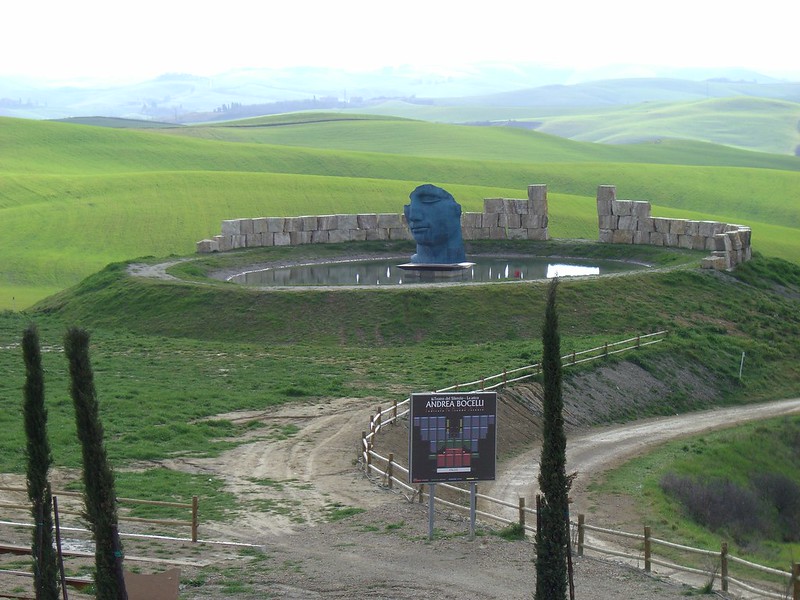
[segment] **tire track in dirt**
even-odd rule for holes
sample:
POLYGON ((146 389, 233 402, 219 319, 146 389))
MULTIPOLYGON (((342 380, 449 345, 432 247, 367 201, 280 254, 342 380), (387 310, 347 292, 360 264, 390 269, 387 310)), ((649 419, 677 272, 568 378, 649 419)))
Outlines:
POLYGON ((360 444, 361 432, 369 421, 372 408, 379 400, 372 399, 336 399, 323 404, 293 404, 267 411, 230 413, 212 417, 243 423, 257 421, 268 427, 249 434, 255 438, 213 458, 180 458, 163 461, 165 467, 219 478, 225 482, 225 490, 233 494, 244 507, 231 522, 202 522, 202 536, 256 543, 272 534, 289 534, 301 526, 312 526, 325 520, 327 511, 333 508, 355 506, 365 508, 387 501, 386 497, 361 474, 356 465, 360 444), (282 428, 296 428, 296 432, 285 436, 275 433, 282 428))

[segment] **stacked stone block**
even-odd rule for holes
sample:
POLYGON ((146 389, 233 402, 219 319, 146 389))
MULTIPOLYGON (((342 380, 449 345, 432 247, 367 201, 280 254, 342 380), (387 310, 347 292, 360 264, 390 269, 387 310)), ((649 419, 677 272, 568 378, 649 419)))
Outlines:
POLYGON ((515 239, 543 241, 549 239, 548 228, 548 210, 546 184, 537 184, 528 186, 528 199, 488 198, 484 199, 484 211, 480 213, 462 213, 462 235, 465 240, 494 239, 515 239))
MULTIPOLYGON (((356 241, 413 240, 403 214, 385 213, 372 214, 283 217, 266 217, 247 219, 236 219, 223 221, 220 235, 197 242, 196 249, 198 253, 208 253, 242 248, 356 241)), ((515 239, 548 240, 548 224, 546 184, 529 185, 527 200, 499 198, 484 199, 484 213, 462 213, 462 235, 465 240, 490 239, 515 239)))
POLYGON ((246 219, 237 219, 222 221, 222 234, 197 242, 196 249, 198 253, 206 253, 244 248, 374 240, 391 240, 412 239, 401 214, 351 214, 287 217, 266 217, 246 219))
POLYGON ((651 217, 651 203, 641 201, 617 200, 615 186, 603 185, 597 189, 597 203, 599 238, 601 242, 612 243, 642 244, 710 251, 712 255, 702 260, 702 267, 723 270, 730 269, 751 258, 751 230, 746 226, 709 221, 701 221, 651 217))

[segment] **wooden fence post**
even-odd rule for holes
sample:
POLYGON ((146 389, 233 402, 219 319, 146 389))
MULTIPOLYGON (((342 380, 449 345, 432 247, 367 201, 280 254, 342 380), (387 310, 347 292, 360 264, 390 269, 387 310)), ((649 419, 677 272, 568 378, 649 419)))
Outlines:
POLYGON ((481 379, 481 389, 482 391, 485 390, 485 379, 483 376, 481 379))
POLYGON ((525 512, 525 498, 520 496, 518 501, 519 511, 519 524, 524 533, 526 517, 525 512))
POLYGON ((397 406, 398 404, 396 398, 393 402, 393 419, 392 424, 396 424, 397 418, 397 406))
POLYGON ((606 358, 608 355, 608 344, 606 341, 604 344, 604 354, 606 358))
POLYGON ((387 468, 386 474, 388 482, 389 489, 393 489, 393 467, 394 457, 393 453, 389 453, 388 463, 387 468))
POLYGON ((800 563, 795 563, 792 568, 793 578, 793 600, 800 600, 800 563))
POLYGON ((365 473, 369 476, 371 461, 371 456, 369 447, 369 443, 367 440, 367 435, 365 431, 362 431, 362 451, 364 455, 365 461, 365 473))
POLYGON ((575 351, 573 351, 572 356, 572 364, 574 365, 576 361, 576 355, 575 351))
POLYGON ((382 411, 381 407, 378 407, 378 412, 376 416, 376 422, 375 433, 376 433, 380 430, 382 421, 382 411))
POLYGON ((636 345, 637 349, 640 348, 640 342, 641 336, 639 335, 637 335, 637 341, 636 345))
POLYGON ((583 556, 584 548, 584 532, 585 518, 584 514, 579 514, 578 517, 577 547, 577 553, 578 557, 583 556))
POLYGON ((195 543, 198 541, 198 529, 199 525, 198 523, 199 501, 198 496, 192 496, 192 519, 191 532, 192 542, 195 543))
POLYGON ((506 385, 507 383, 507 370, 504 366, 503 375, 503 384, 506 385))
POLYGON ((651 573, 651 528, 648 526, 644 526, 644 569, 646 573, 651 573))
POLYGON ((720 565, 721 589, 724 593, 728 591, 728 546, 727 542, 721 542, 720 565))

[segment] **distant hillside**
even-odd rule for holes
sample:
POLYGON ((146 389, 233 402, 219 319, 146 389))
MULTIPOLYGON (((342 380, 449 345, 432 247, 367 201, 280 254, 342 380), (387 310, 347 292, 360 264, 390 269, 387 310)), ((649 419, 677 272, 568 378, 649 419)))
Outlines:
MULTIPOLYGON (((420 70, 405 66, 365 72, 311 68, 233 70, 210 78, 185 74, 166 74, 148 81, 116 86, 80 85, 49 86, 0 76, 0 116, 40 119, 76 119, 95 118, 140 120, 180 124, 229 121, 259 116, 321 110, 400 117, 443 123, 502 125, 534 129, 577 140, 617 144, 671 138, 690 139, 767 152, 792 155, 800 151, 800 83, 773 80, 751 72, 737 70, 675 73, 660 77, 586 79, 592 75, 525 65, 487 64, 456 70, 420 70)), ((128 126, 124 121, 87 121, 113 127, 128 126)), ((609 77, 613 69, 595 75, 609 77)))
POLYGON ((633 143, 669 138, 703 141, 771 153, 800 155, 800 103, 744 96, 675 103, 643 103, 631 107, 566 116, 539 117, 533 127, 540 131, 576 140, 614 144, 633 143))
POLYGON ((546 107, 591 107, 632 105, 644 102, 674 102, 715 98, 738 97, 750 97, 800 101, 800 83, 788 82, 761 83, 754 81, 732 81, 725 79, 710 79, 702 81, 666 78, 630 78, 593 81, 569 85, 552 85, 472 98, 437 99, 436 104, 463 105, 546 107))
MULTIPOLYGON (((537 65, 489 63, 458 69, 419 69, 408 66, 391 67, 365 72, 315 68, 269 69, 240 69, 205 77, 182 73, 169 73, 147 81, 113 85, 84 81, 56 84, 0 76, 0 116, 40 119, 98 116, 169 121, 204 120, 208 118, 240 118, 254 113, 221 115, 234 107, 240 111, 256 106, 265 114, 301 110, 303 103, 334 104, 363 108, 390 100, 403 100, 424 105, 452 107, 477 106, 505 109, 554 106, 560 109, 630 104, 647 101, 677 101, 742 95, 799 101, 798 84, 775 81, 757 73, 733 70, 667 72, 654 69, 650 78, 626 78, 624 67, 592 72, 546 68, 537 65)), ((462 119, 445 117, 435 119, 452 122, 462 119)), ((510 118, 502 114, 488 119, 510 118)))
POLYGON ((361 113, 387 115, 439 122, 518 127, 532 129, 575 140, 619 144, 673 138, 701 141, 778 154, 800 155, 800 83, 769 83, 714 81, 702 82, 672 79, 627 79, 590 82, 573 85, 555 85, 478 97, 433 99, 428 102, 391 100, 357 109, 361 113))

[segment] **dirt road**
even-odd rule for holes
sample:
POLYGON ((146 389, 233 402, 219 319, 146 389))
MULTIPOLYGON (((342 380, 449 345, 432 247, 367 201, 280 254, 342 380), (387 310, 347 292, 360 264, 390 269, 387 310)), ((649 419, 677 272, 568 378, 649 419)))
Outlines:
MULTIPOLYGON (((585 512, 589 509, 587 489, 593 480, 604 472, 635 456, 640 455, 669 440, 698 434, 747 422, 800 412, 800 398, 761 404, 732 407, 652 419, 616 426, 594 428, 567 436, 567 473, 578 471, 579 475, 573 486, 574 512, 585 512)), ((520 497, 533 498, 538 490, 537 478, 540 447, 533 447, 503 466, 502 472, 496 481, 485 487, 488 494, 498 498, 509 499, 520 497)))
MULTIPOLYGON (((532 598, 535 581, 534 550, 530 542, 512 542, 485 533, 469 541, 467 518, 443 509, 437 515, 435 540, 427 540, 427 508, 366 479, 356 463, 361 435, 377 405, 386 403, 375 399, 340 399, 322 404, 291 405, 274 411, 218 415, 237 421, 259 421, 266 427, 249 429, 254 438, 215 459, 171 459, 164 466, 222 478, 245 508, 233 522, 201 523, 200 538, 244 542, 258 545, 262 551, 242 554, 233 549, 210 546, 172 548, 173 559, 181 557, 204 561, 206 568, 182 566, 182 599, 331 598, 472 598, 480 600, 532 598), (287 436, 264 435, 271 427, 292 425, 297 433, 287 436), (342 520, 329 519, 336 510, 357 508, 364 511, 342 520)), ((664 441, 753 420, 800 412, 800 399, 641 421, 623 426, 592 428, 568 436, 568 470, 581 473, 572 491, 577 511, 589 508, 588 486, 594 476, 664 441)), ((575 560, 577 598, 675 600, 685 597, 687 589, 677 578, 653 577, 626 565, 584 557, 575 560)), ((530 498, 535 494, 539 448, 533 447, 503 464, 496 482, 482 484, 481 493, 513 502, 520 496, 530 498)), ((631 507, 607 503, 591 512, 593 523, 623 529, 631 507)))
MULTIPOLYGON (((256 589, 267 590, 278 598, 409 598, 423 596, 442 598, 530 598, 533 592, 533 547, 528 543, 512 543, 493 536, 467 540, 468 524, 463 516, 442 512, 436 517, 437 539, 428 542, 426 506, 407 502, 399 492, 391 492, 364 479, 355 463, 361 435, 375 406, 369 402, 341 399, 325 405, 285 408, 268 416, 270 422, 295 423, 299 433, 285 440, 260 440, 241 446, 217 459, 176 462, 169 466, 212 473, 225 479, 241 499, 260 499, 273 509, 255 512, 234 524, 211 524, 204 528, 204 536, 261 543, 274 558, 268 561, 269 568, 253 579, 256 589), (325 523, 331 507, 360 507, 366 511, 339 522, 325 523)), ((592 477, 665 441, 753 420, 800 412, 800 399, 647 420, 621 426, 595 428, 573 434, 568 439, 568 470, 582 473, 572 490, 577 512, 589 508, 587 489, 592 477)), ((678 599, 686 594, 679 577, 662 581, 620 564, 584 558, 576 562, 578 598, 627 598, 678 599)), ((496 482, 483 484, 480 492, 515 503, 518 496, 535 496, 539 449, 534 447, 504 464, 496 482)), ((619 529, 631 516, 630 507, 608 503, 592 512, 593 523, 619 529)), ((220 598, 212 580, 190 593, 189 598, 220 598)), ((267 415, 239 414, 227 418, 262 419, 267 415)), ((704 582, 683 578, 696 587, 704 582)))

